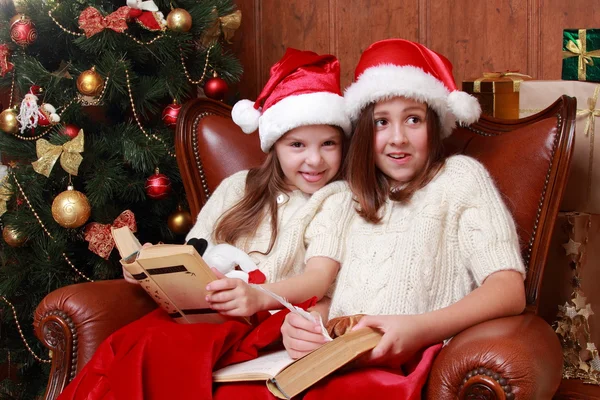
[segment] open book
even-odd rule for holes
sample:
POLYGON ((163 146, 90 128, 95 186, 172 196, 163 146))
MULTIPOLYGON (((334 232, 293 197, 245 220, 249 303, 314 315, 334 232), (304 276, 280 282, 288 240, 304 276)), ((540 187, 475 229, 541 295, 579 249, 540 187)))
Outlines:
MULTIPOLYGON (((121 264, 135 279, 139 281, 141 286, 176 322, 188 324, 201 322, 206 323, 220 323, 233 318, 224 316, 211 309, 205 299, 207 293, 205 289, 207 284, 217 278, 192 245, 176 245, 160 244, 143 248, 128 226, 111 230, 117 248, 121 256, 121 264)), ((237 318, 248 323, 248 318, 237 318)))
POLYGON ((320 380, 355 359, 362 354, 374 348, 380 341, 382 334, 378 331, 371 328, 365 328, 346 333, 342 336, 338 337, 298 360, 291 359, 285 350, 270 352, 252 360, 228 366, 213 372, 213 382, 253 381, 265 379, 268 388, 277 398, 288 399, 300 393, 320 380))

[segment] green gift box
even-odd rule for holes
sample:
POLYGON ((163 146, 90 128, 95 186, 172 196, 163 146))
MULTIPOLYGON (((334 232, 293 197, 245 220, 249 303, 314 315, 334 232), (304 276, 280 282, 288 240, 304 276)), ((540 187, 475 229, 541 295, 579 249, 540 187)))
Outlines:
POLYGON ((574 80, 596 82, 600 82, 600 29, 565 29, 563 32, 563 53, 562 76, 562 80, 574 80))

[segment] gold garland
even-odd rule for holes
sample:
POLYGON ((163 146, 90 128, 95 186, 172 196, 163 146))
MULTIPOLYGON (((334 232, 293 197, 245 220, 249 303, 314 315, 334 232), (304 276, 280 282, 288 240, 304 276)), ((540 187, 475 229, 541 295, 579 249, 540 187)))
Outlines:
POLYGON ((153 139, 159 141, 165 148, 167 154, 174 158, 176 157, 174 153, 170 150, 164 140, 155 134, 146 132, 146 131, 140 121, 136 110, 132 92, 129 74, 129 71, 125 68, 127 86, 130 102, 132 109, 134 117, 139 128, 145 136, 149 139, 153 139))
POLYGON ((45 363, 51 363, 51 359, 44 359, 38 356, 32 349, 28 343, 24 335, 20 324, 18 320, 16 310, 13 304, 8 300, 7 300, 5 296, 0 295, 0 299, 2 299, 5 303, 11 307, 14 319, 17 326, 18 331, 23 342, 25 346, 29 352, 38 362, 45 363))
MULTIPOLYGON (((12 170, 9 174, 15 182, 21 194, 27 203, 30 210, 34 215, 37 221, 47 235, 53 240, 54 240, 52 235, 47 228, 33 207, 16 177, 12 170)), ((90 282, 93 282, 93 280, 89 278, 84 274, 72 263, 64 251, 62 255, 65 260, 73 270, 79 274, 83 278, 90 282)))
POLYGON ((214 46, 215 45, 213 45, 209 47, 207 51, 205 64, 202 75, 198 80, 193 80, 190 75, 185 64, 185 62, 182 49, 180 47, 180 58, 184 73, 189 82, 194 85, 199 85, 205 79, 207 70, 209 63, 209 56, 211 51, 214 46))

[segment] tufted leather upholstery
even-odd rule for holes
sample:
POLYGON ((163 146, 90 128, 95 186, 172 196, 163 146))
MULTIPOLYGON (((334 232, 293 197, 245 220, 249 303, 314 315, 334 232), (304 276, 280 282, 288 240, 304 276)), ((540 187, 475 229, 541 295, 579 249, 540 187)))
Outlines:
MULTIPOLYGON (((426 391, 426 399, 551 399, 561 381, 562 352, 557 338, 548 322, 538 317, 539 292, 552 231, 566 182, 574 138, 575 99, 564 96, 547 109, 526 119, 507 121, 484 117, 472 127, 457 129, 447 141, 448 152, 468 154, 482 161, 491 173, 515 219, 528 270, 526 283, 527 309, 521 316, 498 319, 474 326, 455 336, 436 358, 426 391)), ((154 302, 137 286, 116 280, 67 286, 50 293, 36 309, 34 323, 37 336, 53 353, 52 368, 45 399, 55 399, 65 386, 90 358, 99 343, 118 328, 142 316, 155 307, 154 302)), ((223 178, 234 172, 259 164, 265 155, 260 151, 257 135, 244 135, 230 119, 230 107, 208 99, 196 99, 183 106, 176 130, 176 153, 191 212, 195 217, 210 193, 223 178)))

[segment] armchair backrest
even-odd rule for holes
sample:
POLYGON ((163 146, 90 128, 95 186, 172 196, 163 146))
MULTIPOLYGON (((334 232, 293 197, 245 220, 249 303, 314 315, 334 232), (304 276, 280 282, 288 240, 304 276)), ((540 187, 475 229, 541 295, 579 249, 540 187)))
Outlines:
MULTIPOLYGON (((567 180, 574 139, 576 99, 563 95, 552 105, 542 112, 520 120, 501 120, 483 116, 479 122, 469 127, 459 127, 446 141, 447 151, 452 154, 461 153, 474 157, 484 164, 492 176, 515 220, 521 244, 522 254, 528 269, 526 284, 527 304, 530 311, 537 313, 539 291, 553 228, 567 180)), ((209 99, 194 99, 182 108, 176 131, 176 153, 191 212, 194 218, 210 194, 223 178, 237 171, 259 165, 265 157, 260 148, 257 134, 245 135, 231 120, 230 107, 209 99)))

